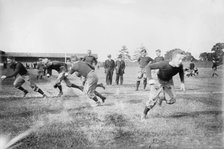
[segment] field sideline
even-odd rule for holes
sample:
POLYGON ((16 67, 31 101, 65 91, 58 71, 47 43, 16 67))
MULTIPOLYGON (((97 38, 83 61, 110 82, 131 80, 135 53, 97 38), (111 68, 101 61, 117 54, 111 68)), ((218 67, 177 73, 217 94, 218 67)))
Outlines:
MULTIPOLYGON (((63 82, 64 96, 60 97, 56 97, 58 91, 53 88, 53 83, 56 76, 50 78, 46 78, 37 83, 46 93, 50 97, 46 99, 41 98, 38 94, 29 89, 30 93, 24 98, 22 98, 22 93, 12 87, 12 79, 1 82, 0 95, 0 134, 11 134, 11 136, 15 136, 24 131, 34 126, 40 126, 31 135, 22 140, 22 145, 16 148, 33 148, 37 149, 56 148, 60 149, 79 148, 140 148, 144 149, 155 148, 178 148, 194 148, 198 149, 211 148, 220 149, 224 147, 223 132, 223 72, 221 68, 218 69, 219 77, 211 78, 212 73, 211 68, 199 68, 199 76, 189 78, 185 76, 186 88, 186 93, 179 91, 180 82, 178 75, 174 78, 177 94, 177 102, 173 105, 167 105, 164 103, 160 108, 158 105, 149 113, 146 121, 141 121, 140 118, 146 101, 149 90, 144 91, 141 83, 139 92, 135 92, 135 83, 138 69, 135 67, 127 67, 123 86, 111 85, 113 86, 106 86, 106 90, 96 89, 108 98, 103 106, 95 107, 94 102, 90 100, 81 92, 75 89, 67 88, 63 82)), ((96 70, 101 82, 105 84, 105 80, 104 69, 96 70)), ((82 84, 78 78, 71 78, 73 82, 79 82, 76 84, 82 84)), ((37 70, 30 70, 35 74, 37 70)))

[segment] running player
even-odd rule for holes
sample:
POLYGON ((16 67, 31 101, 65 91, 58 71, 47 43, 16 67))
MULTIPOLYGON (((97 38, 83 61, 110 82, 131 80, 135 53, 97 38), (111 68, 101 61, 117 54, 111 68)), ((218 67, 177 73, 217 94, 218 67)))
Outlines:
POLYGON ((79 61, 78 57, 75 55, 71 57, 73 64, 68 74, 70 75, 74 73, 79 77, 84 77, 86 81, 83 88, 84 92, 88 95, 89 98, 94 100, 95 101, 97 105, 99 105, 101 104, 97 97, 95 96, 99 96, 102 100, 102 102, 105 102, 106 98, 107 97, 104 97, 99 93, 96 91, 95 90, 97 86, 98 78, 94 70, 91 66, 86 63, 82 61, 79 61))
POLYGON ((21 86, 26 82, 28 83, 31 88, 35 91, 39 93, 44 97, 46 97, 45 93, 30 79, 30 77, 29 73, 25 67, 21 62, 16 61, 14 57, 9 57, 8 56, 7 61, 12 69, 15 70, 13 71, 15 72, 10 75, 5 76, 7 75, 5 75, 1 76, 2 81, 3 80, 9 78, 16 77, 16 78, 13 84, 15 88, 16 88, 22 91, 23 93, 23 97, 25 97, 27 95, 28 91, 21 86))
POLYGON ((54 88, 58 88, 59 89, 59 93, 58 95, 59 97, 63 95, 63 91, 61 83, 63 80, 66 83, 67 87, 78 88, 76 89, 82 90, 81 87, 81 86, 76 85, 70 82, 68 78, 67 77, 66 75, 65 77, 65 73, 68 72, 68 67, 66 63, 58 61, 51 61, 47 59, 44 59, 43 62, 47 70, 47 76, 51 76, 49 75, 52 74, 52 70, 56 70, 58 73, 59 74, 54 85, 54 88))
POLYGON ((153 61, 154 60, 150 57, 146 56, 147 54, 147 53, 146 49, 142 49, 141 51, 141 55, 138 59, 138 61, 140 68, 137 79, 136 86, 136 90, 137 92, 140 84, 140 82, 143 77, 143 82, 144 88, 145 90, 147 83, 147 79, 145 67, 148 63, 152 63, 153 61))
POLYGON ((185 56, 183 51, 179 49, 175 50, 172 55, 172 59, 170 62, 166 61, 159 62, 157 63, 149 64, 146 66, 147 76, 149 80, 148 83, 149 83, 151 87, 150 88, 149 100, 147 101, 146 106, 144 110, 142 118, 145 119, 148 112, 150 110, 154 107, 157 102, 161 105, 163 100, 165 100, 167 104, 173 104, 176 102, 176 98, 174 90, 174 86, 172 77, 178 73, 179 73, 180 78, 181 82, 181 89, 185 91, 184 78, 184 72, 183 68, 182 61, 184 57, 185 56), (159 69, 158 74, 158 82, 152 79, 151 72, 152 69, 159 69))

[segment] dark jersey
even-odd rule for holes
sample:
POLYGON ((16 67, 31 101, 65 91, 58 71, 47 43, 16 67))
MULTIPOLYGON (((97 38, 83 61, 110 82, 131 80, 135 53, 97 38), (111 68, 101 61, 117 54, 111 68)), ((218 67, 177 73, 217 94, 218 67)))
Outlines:
POLYGON ((46 67, 48 73, 51 74, 52 70, 56 70, 59 74, 62 70, 62 69, 66 69, 64 70, 67 71, 67 64, 63 62, 56 61, 52 61, 52 62, 47 64, 46 67))
POLYGON ((213 63, 212 68, 215 69, 217 68, 218 64, 216 61, 213 61, 213 63))
POLYGON ((22 75, 26 75, 28 72, 24 65, 22 63, 18 62, 15 63, 10 66, 13 70, 14 68, 14 73, 10 75, 9 75, 5 78, 8 78, 16 76, 18 74, 22 75))
POLYGON ((70 70, 69 73, 69 74, 73 74, 74 72, 78 72, 81 76, 86 77, 87 77, 88 73, 93 70, 87 63, 80 61, 73 63, 73 65, 70 70))
POLYGON ((150 64, 149 63, 146 67, 147 77, 150 79, 152 79, 151 73, 151 69, 159 69, 158 74, 158 78, 163 81, 167 81, 171 80, 173 76, 175 76, 178 72, 182 83, 184 82, 184 72, 182 63, 179 67, 174 67, 170 65, 168 61, 163 61, 161 62, 150 64))
POLYGON ((93 56, 92 55, 84 57, 83 61, 87 62, 89 64, 93 65, 93 62, 96 66, 97 62, 97 59, 93 56))
POLYGON ((140 68, 145 68, 145 67, 149 62, 153 62, 153 59, 149 57, 139 57, 138 62, 140 66, 140 68))
POLYGON ((195 65, 192 61, 189 66, 189 69, 192 70, 195 68, 195 65))
POLYGON ((154 63, 161 62, 159 61, 164 61, 164 58, 161 56, 159 56, 155 58, 153 62, 154 63))

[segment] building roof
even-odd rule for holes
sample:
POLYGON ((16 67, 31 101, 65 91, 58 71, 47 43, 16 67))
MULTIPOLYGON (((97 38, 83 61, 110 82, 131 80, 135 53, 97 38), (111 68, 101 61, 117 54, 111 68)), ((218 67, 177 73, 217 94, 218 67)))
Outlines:
MULTIPOLYGON (((77 55, 78 57, 82 57, 86 56, 86 54, 80 53, 33 53, 17 52, 6 52, 6 56, 21 57, 41 57, 45 58, 43 57, 53 58, 57 58, 66 57, 64 56, 69 57, 73 55, 77 55)), ((99 56, 96 54, 91 54, 97 58, 99 56)))
POLYGON ((0 55, 4 55, 6 53, 4 51, 0 50, 0 55))

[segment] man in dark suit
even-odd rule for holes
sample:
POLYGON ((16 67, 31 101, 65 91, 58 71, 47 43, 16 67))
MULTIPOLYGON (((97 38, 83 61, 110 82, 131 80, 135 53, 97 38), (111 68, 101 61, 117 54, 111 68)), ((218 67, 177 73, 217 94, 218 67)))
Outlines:
POLYGON ((122 55, 119 55, 115 65, 116 67, 116 83, 118 86, 119 82, 120 79, 120 85, 124 84, 123 83, 123 76, 125 68, 125 63, 123 59, 122 61, 122 55))
POLYGON ((106 76, 106 84, 108 85, 112 85, 113 72, 115 67, 115 63, 114 60, 111 59, 111 55, 109 53, 108 58, 105 62, 104 65, 106 76))

